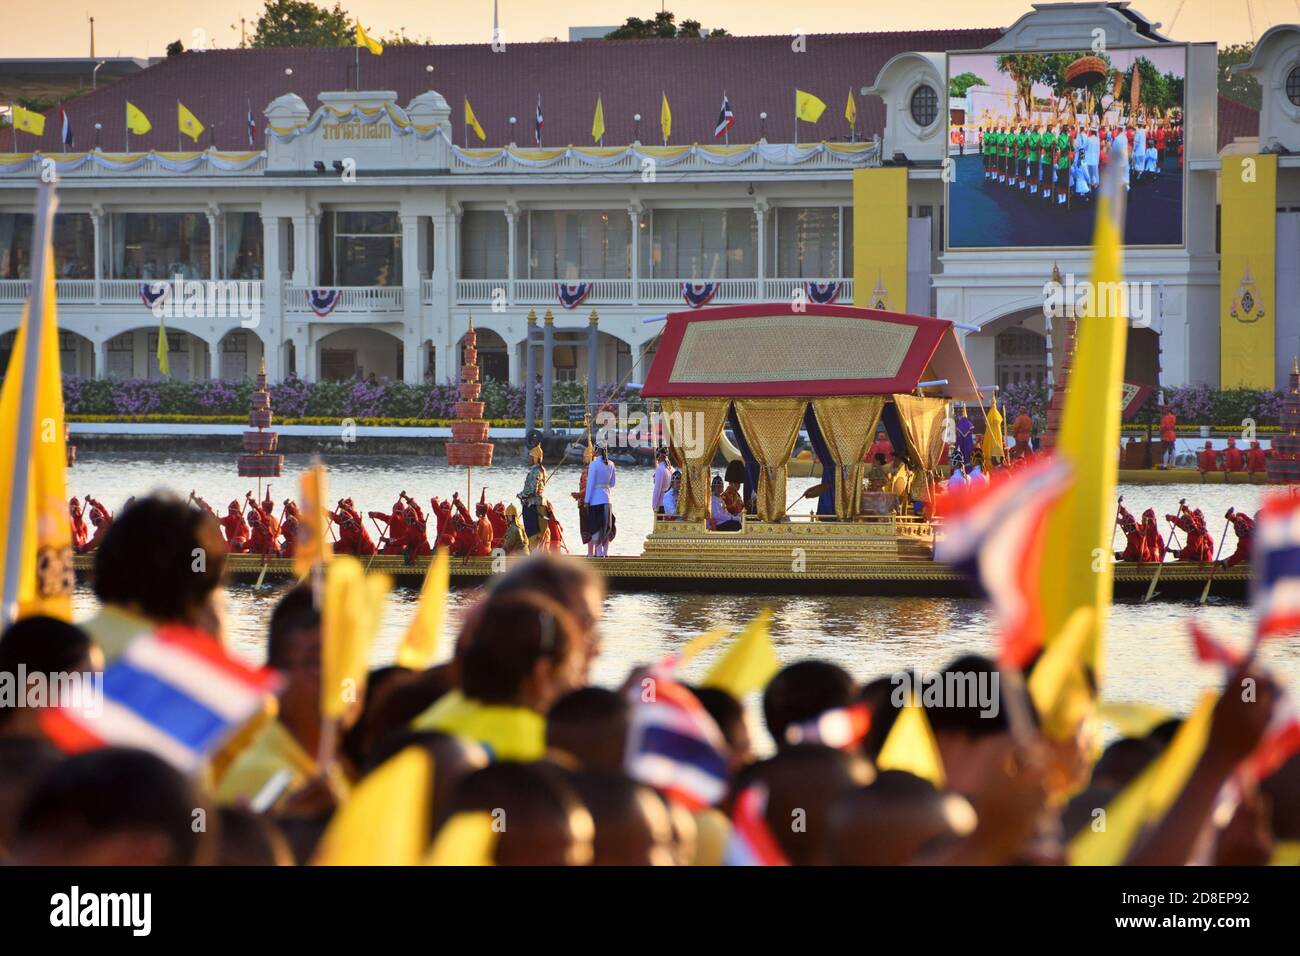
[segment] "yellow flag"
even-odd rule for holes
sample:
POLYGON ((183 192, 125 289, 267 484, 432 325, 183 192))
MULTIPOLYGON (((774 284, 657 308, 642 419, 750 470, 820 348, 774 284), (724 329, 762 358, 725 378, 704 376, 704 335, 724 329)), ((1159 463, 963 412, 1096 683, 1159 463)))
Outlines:
POLYGON ((679 668, 684 667, 700 653, 733 633, 730 627, 718 627, 705 632, 689 640, 683 647, 677 658, 675 666, 679 668))
POLYGON ((826 107, 825 103, 813 94, 796 89, 796 115, 797 119, 816 124, 826 107))
POLYGON ((937 743, 924 709, 913 702, 901 709, 882 747, 876 763, 880 770, 896 770, 905 771, 929 781, 937 788, 942 789, 946 786, 946 777, 937 743))
POLYGON ((137 107, 129 101, 126 101, 126 127, 131 132, 140 135, 148 133, 152 128, 151 123, 146 115, 137 107))
POLYGON ((24 108, 14 103, 12 109, 12 120, 14 129, 39 136, 44 134, 45 120, 44 115, 24 108))
POLYGON ((193 142, 197 143, 205 128, 195 115, 179 101, 177 101, 178 119, 178 126, 180 131, 191 138, 193 142))
POLYGON ((856 102, 854 97, 852 88, 850 87, 845 108, 845 117, 851 127, 855 127, 856 124, 857 112, 856 102))
POLYGON ((300 512, 297 539, 294 545, 294 558, 295 574, 300 578, 309 573, 314 566, 329 561, 332 549, 329 542, 326 500, 326 474, 324 466, 317 461, 300 478, 300 512))
POLYGON ((322 614, 321 710, 323 717, 337 720, 356 712, 363 697, 368 668, 370 648, 378 628, 385 598, 391 588, 391 578, 384 574, 367 574, 362 564, 352 556, 335 556, 326 568, 322 614))
POLYGON ((160 375, 166 378, 170 378, 171 374, 169 360, 169 343, 167 338, 166 329, 161 318, 158 333, 158 342, 156 352, 160 375))
POLYGON ((449 553, 446 548, 439 548, 431 560, 423 584, 416 611, 397 651, 396 662, 398 666, 419 670, 425 669, 434 663, 444 619, 449 587, 449 553))
POLYGON ((335 813, 322 837, 313 861, 315 865, 350 866, 417 866, 424 857, 430 841, 430 803, 432 799, 434 766, 429 752, 423 746, 413 745, 405 748, 362 779, 343 806, 335 813))
POLYGON ((493 819, 488 810, 456 813, 440 829, 425 860, 425 865, 438 866, 490 866, 494 864, 494 856, 498 833, 493 824, 493 819))
POLYGON ((33 239, 31 290, 18 327, 0 394, 0 500, 6 505, 0 509, 0 580, 3 584, 0 624, 7 624, 16 618, 38 614, 70 620, 73 579, 71 537, 66 488, 66 447, 53 257, 51 239, 57 201, 52 186, 44 185, 38 189, 33 239))
POLYGON ((1068 858, 1071 865, 1094 865, 1109 866, 1121 864, 1144 826, 1155 823, 1163 817, 1185 785, 1206 746, 1216 698, 1214 691, 1207 691, 1192 714, 1180 726, 1166 750, 1105 807, 1104 826, 1099 826, 1097 821, 1090 821, 1069 844, 1068 858))
POLYGON ((671 136, 672 118, 670 107, 665 92, 662 99, 660 123, 664 144, 667 145, 671 136))
POLYGON ((593 121, 592 134, 593 142, 599 142, 605 133, 605 122, 601 97, 598 95, 593 121))
POLYGON ((1160 724, 1170 719, 1172 715, 1166 710, 1155 705, 1143 702, 1102 701, 1098 706, 1097 713, 1098 718, 1116 728, 1123 737, 1143 737, 1160 724))
POLYGON ((1077 323, 1074 362, 1069 375, 1056 453, 1072 467, 1074 482, 1048 512, 1044 553, 1053 557, 1042 562, 1039 578, 1039 595, 1048 641, 1063 632, 1065 621, 1078 607, 1091 606, 1096 611, 1086 652, 1100 684, 1104 639, 1112 588, 1112 562, 1107 560, 1094 567, 1095 555, 1111 551, 1118 463, 1114 450, 1119 446, 1122 384, 1128 323, 1122 284, 1122 250, 1123 194, 1119 178, 1121 164, 1111 163, 1097 198, 1091 282, 1092 290, 1117 290, 1115 295, 1098 293, 1077 323))
POLYGON ((478 138, 482 141, 486 139, 486 135, 477 118, 467 98, 464 99, 464 120, 467 127, 474 130, 478 138))
POLYGON ((373 55, 378 56, 383 54, 383 44, 368 35, 358 19, 355 24, 355 45, 358 47, 364 47, 373 55))
POLYGON ((994 458, 1005 458, 1005 441, 1003 431, 1004 415, 998 410, 996 397, 994 397, 986 414, 986 426, 982 440, 982 449, 986 470, 992 466, 994 458))
POLYGON ((1077 609, 1067 623, 1065 632, 1052 641, 1036 663, 1027 683, 1027 688, 1040 719, 1040 726, 1051 740, 1062 741, 1074 738, 1080 725, 1092 709, 1093 695, 1083 669, 1083 652, 1090 634, 1094 610, 1089 607, 1077 609))
POLYGON ((723 689, 738 699, 751 692, 762 689, 781 668, 771 640, 770 632, 771 610, 764 609, 741 631, 732 647, 701 682, 702 686, 723 689))

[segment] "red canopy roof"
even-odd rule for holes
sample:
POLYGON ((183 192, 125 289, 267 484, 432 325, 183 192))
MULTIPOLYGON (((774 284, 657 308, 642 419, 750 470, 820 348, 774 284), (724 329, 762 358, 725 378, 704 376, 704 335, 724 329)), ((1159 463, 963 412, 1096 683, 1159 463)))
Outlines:
POLYGON ((943 367, 937 377, 949 379, 942 394, 973 397, 977 389, 948 320, 839 305, 809 305, 796 313, 788 302, 687 310, 669 315, 642 393, 648 397, 810 397, 909 393, 938 370, 936 362, 943 367))

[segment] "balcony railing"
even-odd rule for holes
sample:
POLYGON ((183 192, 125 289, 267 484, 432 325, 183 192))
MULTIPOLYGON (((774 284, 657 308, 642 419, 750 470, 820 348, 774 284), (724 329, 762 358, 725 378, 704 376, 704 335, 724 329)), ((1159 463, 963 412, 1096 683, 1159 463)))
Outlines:
POLYGON ((284 312, 289 313, 313 313, 319 316, 338 314, 354 315, 358 314, 399 313, 404 311, 403 287, 381 286, 345 287, 324 287, 312 288, 296 286, 284 286, 284 312), (314 306, 309 293, 319 294, 314 306), (329 293, 337 293, 336 301, 331 302, 329 293))
MULTIPOLYGON (((61 279, 56 281, 56 291, 58 302, 63 305, 88 305, 105 304, 114 305, 142 303, 142 287, 150 284, 150 280, 132 279, 61 279)), ((30 298, 30 279, 6 279, 0 281, 0 304, 23 304, 30 298)), ((252 280, 237 280, 241 286, 247 286, 252 280)), ((205 282, 209 280, 193 280, 199 282, 205 282)))
MULTIPOLYGON (((807 292, 809 286, 815 286, 820 293, 828 296, 834 291, 833 301, 850 305, 853 298, 853 279, 742 278, 716 280, 716 287, 709 303, 714 305, 791 300, 799 289, 807 292)), ((507 304, 530 306, 554 306, 560 304, 556 281, 548 280, 462 279, 455 283, 456 305, 489 305, 502 296, 507 304)), ((590 279, 590 290, 581 305, 684 305, 685 301, 682 279, 642 279, 635 283, 629 279, 590 279)), ((431 287, 425 287, 425 302, 431 302, 431 287)))

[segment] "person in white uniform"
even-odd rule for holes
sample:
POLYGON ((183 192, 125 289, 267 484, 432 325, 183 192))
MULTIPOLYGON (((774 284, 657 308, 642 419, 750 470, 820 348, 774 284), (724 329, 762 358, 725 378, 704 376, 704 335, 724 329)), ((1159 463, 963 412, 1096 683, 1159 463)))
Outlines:
POLYGON ((657 462, 653 480, 652 495, 652 509, 653 513, 659 513, 663 505, 663 499, 669 488, 673 471, 668 462, 668 451, 666 447, 661 446, 657 449, 656 456, 657 462))
POLYGON ((604 557, 608 555, 608 545, 613 536, 613 518, 610 493, 616 483, 616 471, 614 463, 609 460, 607 446, 602 444, 588 467, 587 480, 584 500, 588 508, 589 524, 595 557, 604 557))

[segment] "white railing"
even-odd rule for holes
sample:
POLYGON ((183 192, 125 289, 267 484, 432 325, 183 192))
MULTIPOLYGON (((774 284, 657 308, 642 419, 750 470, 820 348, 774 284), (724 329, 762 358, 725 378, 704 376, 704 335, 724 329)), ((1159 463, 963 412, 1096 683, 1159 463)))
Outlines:
MULTIPOLYGON (((94 279, 65 279, 56 281, 57 300, 62 303, 94 303, 94 279)), ((30 297, 30 279, 7 279, 0 281, 0 303, 15 304, 25 303, 30 297)))
MULTIPOLYGON (((589 281, 590 289, 582 305, 620 304, 632 301, 632 281, 628 279, 598 279, 589 281)), ((528 279, 514 282, 514 302, 529 305, 540 304, 551 305, 557 303, 559 299, 556 280, 528 279)))
MULTIPOLYGON (((789 300, 809 283, 824 287, 831 283, 840 283, 835 303, 853 304, 853 279, 747 278, 717 280, 718 287, 710 303, 715 305, 789 300)), ((492 304, 494 296, 512 304, 556 306, 560 303, 554 280, 515 280, 510 296, 512 282, 503 279, 460 279, 455 283, 456 303, 460 305, 492 304)), ((644 279, 634 284, 630 279, 590 280, 592 288, 582 305, 684 305, 682 279, 644 279)), ((426 282, 424 293, 426 302, 432 302, 431 285, 426 282)))
MULTIPOLYGON (((692 281, 702 282, 707 280, 650 279, 639 282, 639 303, 654 305, 676 305, 684 303, 683 282, 692 281)), ((717 288, 709 304, 715 305, 762 301, 762 280, 752 279, 716 279, 717 288)))
POLYGON ((835 304, 851 305, 853 301, 853 279, 770 278, 765 280, 764 299, 768 301, 790 301, 798 291, 806 291, 808 283, 827 289, 830 283, 839 283, 838 296, 834 299, 835 304))
POLYGON ((505 279, 461 279, 456 281, 456 299, 458 303, 468 305, 489 304, 493 303, 494 290, 500 289, 504 290, 508 288, 509 282, 505 279))
MULTIPOLYGON (((387 286, 365 286, 361 287, 318 287, 322 289, 337 289, 340 294, 338 302, 329 314, 368 314, 402 312, 404 308, 403 288, 387 286)), ((286 313, 313 313, 307 295, 308 287, 284 286, 284 309, 286 313)))
MULTIPOLYGON (((756 151, 736 161, 721 163, 709 160, 700 150, 693 150, 685 157, 674 161, 669 167, 675 172, 724 172, 736 170, 782 170, 816 168, 850 168, 880 165, 881 150, 878 143, 873 143, 854 153, 839 153, 829 150, 781 159, 781 146, 769 151, 766 157, 756 151)), ((612 172, 640 173, 646 159, 629 150, 614 161, 587 162, 571 150, 556 159, 537 164, 526 149, 520 151, 521 162, 504 149, 491 163, 469 162, 455 150, 451 153, 450 170, 453 174, 500 173, 584 173, 600 175, 612 172)))

